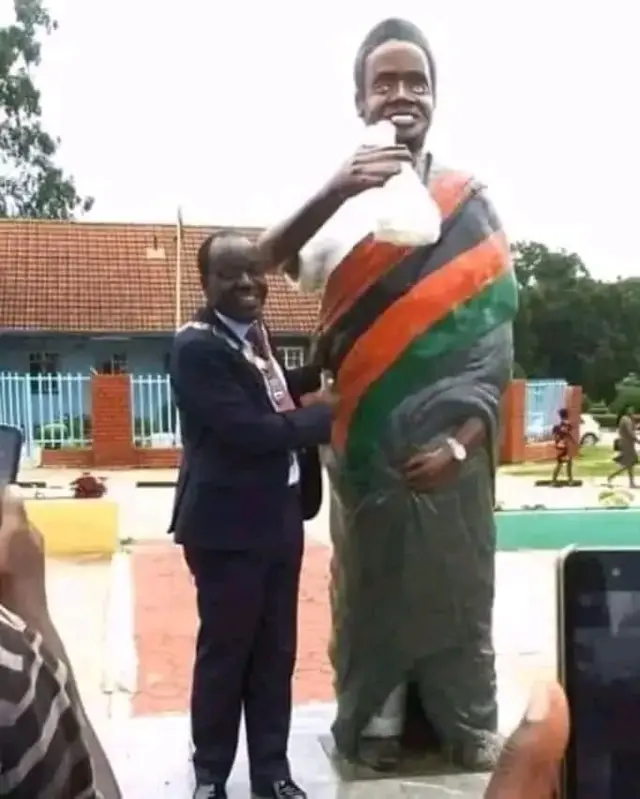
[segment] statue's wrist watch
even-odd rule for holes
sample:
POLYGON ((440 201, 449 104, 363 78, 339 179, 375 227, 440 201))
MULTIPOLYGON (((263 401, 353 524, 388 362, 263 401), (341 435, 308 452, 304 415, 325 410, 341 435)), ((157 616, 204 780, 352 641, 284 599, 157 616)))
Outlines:
POLYGON ((467 458, 467 451, 465 446, 459 442, 456 438, 449 437, 445 440, 450 449, 453 457, 457 462, 464 462, 467 458))

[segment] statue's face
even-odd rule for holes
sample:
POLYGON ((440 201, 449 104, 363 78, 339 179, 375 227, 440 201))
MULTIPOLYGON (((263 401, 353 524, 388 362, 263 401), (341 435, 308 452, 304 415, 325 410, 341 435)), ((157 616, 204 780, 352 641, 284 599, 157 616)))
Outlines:
POLYGON ((383 119, 391 119, 396 129, 396 139, 398 143, 407 145, 412 150, 421 147, 432 120, 434 104, 432 78, 425 53, 417 45, 404 41, 391 40, 381 45, 368 55, 365 65, 363 94, 357 101, 359 115, 368 125, 383 119))

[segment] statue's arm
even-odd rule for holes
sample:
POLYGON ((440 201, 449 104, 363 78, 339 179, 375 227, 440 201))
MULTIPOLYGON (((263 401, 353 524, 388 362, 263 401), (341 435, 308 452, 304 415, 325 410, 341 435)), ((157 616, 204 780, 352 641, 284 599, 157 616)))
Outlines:
POLYGON ((492 334, 493 348, 483 356, 492 366, 482 377, 474 368, 475 379, 469 386, 469 396, 476 396, 478 401, 477 412, 470 408, 470 415, 460 423, 453 436, 470 452, 479 447, 488 445, 487 439, 495 435, 498 428, 501 398, 512 376, 513 362, 513 331, 511 322, 507 322, 492 334))
POLYGON ((487 435, 486 424, 480 417, 472 416, 460 425, 454 436, 465 448, 469 452, 485 444, 487 435))
POLYGON ((263 233, 258 240, 258 247, 268 270, 281 269, 293 279, 298 279, 300 267, 299 252, 339 209, 343 204, 344 198, 328 184, 286 220, 263 233))

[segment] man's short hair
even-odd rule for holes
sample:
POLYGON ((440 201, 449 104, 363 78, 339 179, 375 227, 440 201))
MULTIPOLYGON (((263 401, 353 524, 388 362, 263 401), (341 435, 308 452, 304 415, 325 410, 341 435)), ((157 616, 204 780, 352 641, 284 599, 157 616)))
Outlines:
POLYGON ((251 241, 246 237, 232 231, 218 231, 211 234, 204 239, 197 251, 197 265, 202 287, 206 288, 210 272, 223 262, 241 260, 245 263, 248 257, 247 245, 252 246, 251 241))

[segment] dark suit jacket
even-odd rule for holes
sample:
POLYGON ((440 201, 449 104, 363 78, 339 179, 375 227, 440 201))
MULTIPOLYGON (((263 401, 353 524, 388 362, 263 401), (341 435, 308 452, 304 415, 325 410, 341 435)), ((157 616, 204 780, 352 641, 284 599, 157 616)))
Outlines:
MULTIPOLYGON (((171 382, 180 415, 183 451, 170 529, 179 544, 218 549, 247 549, 273 542, 281 532, 290 488, 288 484, 291 451, 297 451, 301 472, 299 489, 304 519, 317 515, 321 500, 322 487, 318 445, 329 441, 332 412, 326 406, 316 405, 280 413, 274 410, 259 371, 225 340, 211 331, 187 327, 176 334, 171 355, 171 382)), ((317 389, 320 382, 319 371, 312 366, 285 372, 292 397, 297 404, 300 396, 317 389)), ((220 330, 224 327, 214 314, 209 314, 205 320, 220 330)))

